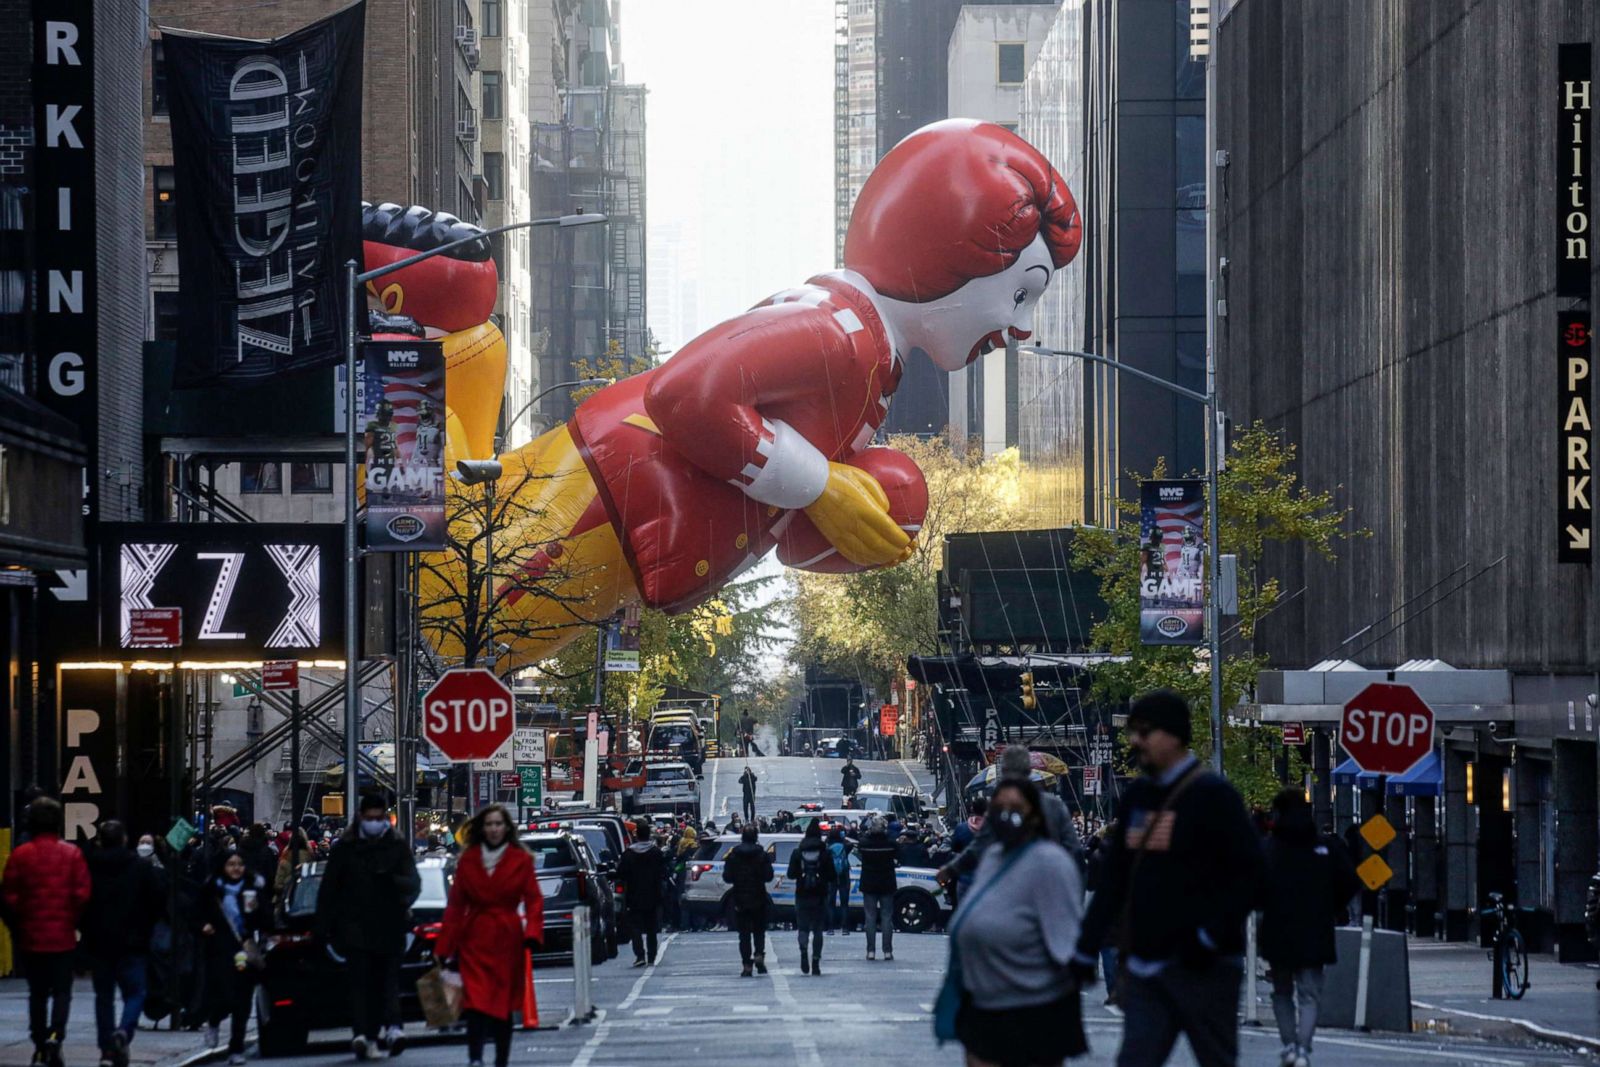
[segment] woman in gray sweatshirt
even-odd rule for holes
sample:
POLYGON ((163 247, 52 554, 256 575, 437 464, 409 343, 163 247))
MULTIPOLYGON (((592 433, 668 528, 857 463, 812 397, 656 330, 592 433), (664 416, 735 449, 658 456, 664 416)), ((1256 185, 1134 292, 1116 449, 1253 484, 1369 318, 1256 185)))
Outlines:
POLYGON ((955 1031, 967 1051, 968 1067, 1015 1064, 1054 1065, 1086 1052, 1078 984, 1068 971, 1078 935, 1082 909, 1082 888, 1077 865, 1065 849, 1049 839, 1039 793, 1030 780, 1005 780, 998 786, 986 817, 1000 845, 986 850, 952 925, 964 993, 955 1031))

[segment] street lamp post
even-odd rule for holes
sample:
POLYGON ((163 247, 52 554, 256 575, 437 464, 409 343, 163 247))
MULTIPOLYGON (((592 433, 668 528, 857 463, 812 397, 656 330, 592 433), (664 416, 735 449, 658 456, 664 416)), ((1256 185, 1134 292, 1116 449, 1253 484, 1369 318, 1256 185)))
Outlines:
POLYGON ((1220 618, 1216 596, 1220 550, 1218 542, 1219 521, 1218 488, 1221 462, 1220 415, 1216 393, 1214 368, 1208 357, 1207 387, 1204 393, 1183 386, 1140 369, 1094 353, 1023 345, 1023 350, 1049 356, 1076 358, 1102 365, 1122 374, 1127 374, 1203 405, 1208 426, 1206 473, 1208 500, 1207 566, 1209 573, 1205 612, 1210 668, 1211 707, 1209 716, 1212 745, 1212 765, 1220 774, 1223 766, 1222 669, 1219 626, 1220 618))
POLYGON ((356 371, 358 328, 357 307, 364 302, 361 294, 366 283, 428 259, 510 231, 540 227, 566 227, 606 223, 607 215, 582 213, 514 223, 473 234, 364 273, 353 258, 346 263, 345 412, 345 571, 344 575, 345 667, 344 691, 345 713, 345 818, 354 817, 359 796, 356 771, 361 723, 358 671, 359 659, 357 575, 360 553, 357 531, 357 488, 356 371))

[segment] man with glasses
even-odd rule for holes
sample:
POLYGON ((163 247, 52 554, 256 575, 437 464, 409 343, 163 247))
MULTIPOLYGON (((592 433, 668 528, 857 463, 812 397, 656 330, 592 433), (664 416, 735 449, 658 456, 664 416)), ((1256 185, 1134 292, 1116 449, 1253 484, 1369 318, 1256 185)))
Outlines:
POLYGON ((1237 1007, 1242 976, 1246 918, 1258 900, 1263 866, 1261 846, 1239 794, 1224 778, 1204 768, 1189 748, 1193 724, 1187 701, 1172 691, 1158 690, 1138 698, 1129 710, 1127 729, 1130 749, 1144 773, 1125 790, 1118 817, 1102 844, 1108 849, 1100 883, 1083 924, 1072 968, 1087 982, 1093 980, 1094 960, 1110 930, 1119 929, 1120 968, 1118 998, 1125 1015, 1118 1067, 1164 1064, 1180 1033, 1186 1036, 1200 1067, 1232 1067, 1238 1060, 1237 1007))

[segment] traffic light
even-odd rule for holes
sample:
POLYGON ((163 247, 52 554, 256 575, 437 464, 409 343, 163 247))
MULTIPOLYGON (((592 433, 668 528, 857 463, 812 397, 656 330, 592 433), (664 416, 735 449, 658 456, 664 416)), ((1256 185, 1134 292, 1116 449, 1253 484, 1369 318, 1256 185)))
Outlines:
POLYGON ((1035 694, 1034 677, 1032 671, 1024 671, 1018 676, 1021 690, 1021 706, 1026 710, 1034 710, 1037 706, 1037 699, 1035 694))

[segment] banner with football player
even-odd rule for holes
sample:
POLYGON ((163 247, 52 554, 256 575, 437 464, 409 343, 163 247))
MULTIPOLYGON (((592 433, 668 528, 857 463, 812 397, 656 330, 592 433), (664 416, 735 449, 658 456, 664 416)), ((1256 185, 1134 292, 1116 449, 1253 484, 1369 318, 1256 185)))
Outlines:
POLYGON ((439 341, 407 338, 400 340, 376 340, 363 343, 365 377, 360 393, 367 546, 371 551, 436 551, 445 547, 446 519, 444 451, 445 437, 445 361, 443 345, 439 341))
POLYGON ((1206 544, 1204 540, 1205 484, 1202 480, 1145 481, 1141 487, 1140 540, 1140 642, 1151 645, 1199 645, 1205 642, 1204 624, 1206 544))

